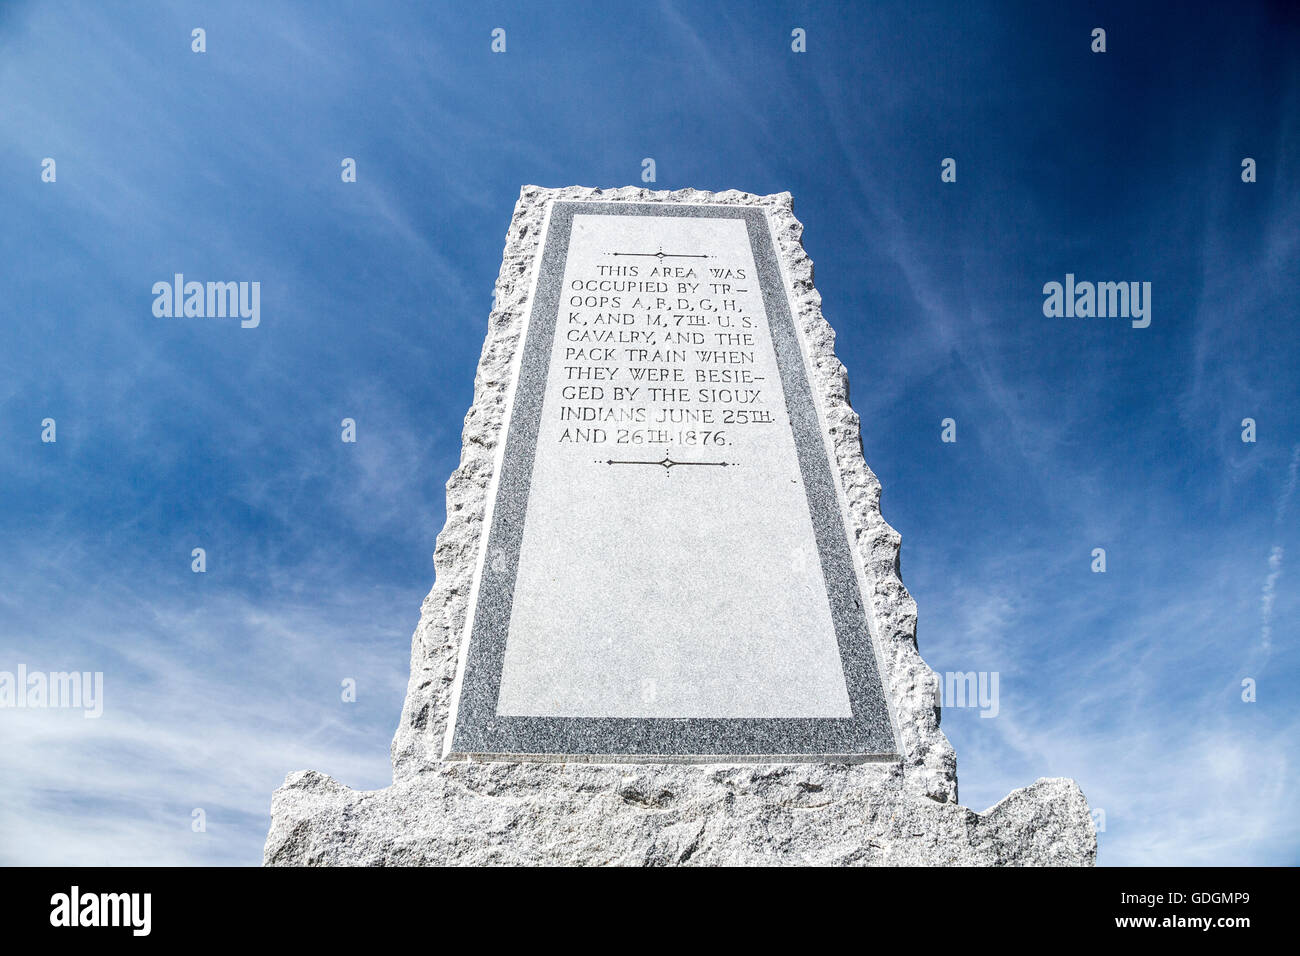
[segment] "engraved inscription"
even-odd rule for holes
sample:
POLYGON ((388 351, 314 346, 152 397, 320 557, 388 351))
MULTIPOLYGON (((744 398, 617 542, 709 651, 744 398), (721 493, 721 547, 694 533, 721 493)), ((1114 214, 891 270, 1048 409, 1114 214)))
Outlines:
POLYGON ((446 754, 514 759, 877 759, 897 752, 833 471, 766 215, 760 208, 705 204, 559 201, 550 210, 493 489, 482 558, 476 572, 446 754))
POLYGON ((563 277, 498 703, 498 715, 605 717, 699 717, 850 716, 850 706, 770 331, 745 222, 738 219, 575 215, 563 277))

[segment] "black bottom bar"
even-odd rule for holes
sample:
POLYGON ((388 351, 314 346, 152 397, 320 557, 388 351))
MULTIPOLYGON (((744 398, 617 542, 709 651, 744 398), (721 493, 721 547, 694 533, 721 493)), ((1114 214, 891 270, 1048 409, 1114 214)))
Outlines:
POLYGON ((572 870, 561 873, 526 870, 22 869, 0 870, 0 919, 7 947, 38 936, 43 943, 74 936, 79 944, 147 938, 176 943, 307 941, 364 941, 371 950, 405 937, 436 952, 464 934, 487 933, 495 950, 515 932, 532 948, 553 931, 607 945, 653 936, 660 946, 707 945, 700 932, 712 923, 715 942, 762 939, 765 949, 787 934, 824 950, 851 929, 863 934, 854 945, 912 945, 942 951, 952 944, 1030 943, 1029 932, 1046 941, 1130 940, 1184 946, 1194 938, 1225 949, 1247 943, 1261 929, 1277 940, 1295 918, 1293 869, 903 870, 693 870, 678 872, 572 870), (143 895, 136 909, 117 896, 120 927, 53 926, 66 913, 73 885, 83 906, 91 894, 149 894, 148 936, 135 937, 131 914, 142 929, 143 895))

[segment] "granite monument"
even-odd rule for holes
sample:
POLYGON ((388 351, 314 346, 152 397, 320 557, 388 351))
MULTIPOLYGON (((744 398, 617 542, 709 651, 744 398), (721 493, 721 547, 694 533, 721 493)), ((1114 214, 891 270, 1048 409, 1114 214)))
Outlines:
POLYGON ((407 699, 392 749, 394 785, 381 791, 356 792, 313 770, 291 774, 274 797, 266 864, 661 863, 1091 864, 1097 847, 1086 801, 1072 780, 1042 779, 979 815, 958 805, 955 756, 940 727, 934 676, 916 651, 916 608, 898 576, 899 537, 879 514, 880 485, 863 458, 860 431, 788 195, 525 187, 515 208, 463 440, 461 464, 448 482, 447 521, 435 551, 436 578, 414 637, 407 699))

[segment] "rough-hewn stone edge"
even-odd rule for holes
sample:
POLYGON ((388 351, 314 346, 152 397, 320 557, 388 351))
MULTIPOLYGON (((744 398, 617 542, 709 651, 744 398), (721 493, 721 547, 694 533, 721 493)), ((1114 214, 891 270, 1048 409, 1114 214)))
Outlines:
POLYGON ((790 193, 772 195, 770 213, 814 391, 839 467, 839 478, 856 551, 869 595, 875 646, 892 711, 908 783, 934 799, 957 802, 956 754, 940 728, 940 712, 935 691, 937 677, 920 656, 916 638, 917 606, 902 583, 900 571, 901 536, 884 519, 880 511, 881 483, 864 458, 859 417, 850 405, 847 371, 834 352, 835 332, 821 312, 821 297, 814 285, 814 267, 802 244, 803 225, 795 218, 790 193))
POLYGON ((813 284, 813 265, 801 244, 802 224, 794 217, 790 193, 760 196, 733 190, 716 193, 695 190, 655 191, 633 187, 606 190, 581 187, 554 189, 523 187, 509 228, 488 329, 475 380, 474 401, 465 420, 460 464, 447 483, 447 521, 435 545, 435 584, 423 604, 421 619, 412 641, 411 673, 406 702, 391 750, 396 777, 437 763, 443 738, 491 476, 526 310, 548 201, 555 199, 643 202, 700 202, 763 206, 769 212, 812 381, 840 468, 839 474, 859 559, 870 592, 875 641, 909 784, 937 801, 957 801, 955 755, 940 727, 933 672, 921 659, 915 640, 916 607, 899 576, 900 535, 879 514, 881 484, 863 457, 858 417, 849 404, 846 370, 834 354, 834 332, 821 314, 821 299, 813 284))
POLYGON ((972 846, 991 848, 997 865, 1070 865, 1094 866, 1096 862, 1098 847, 1096 831, 1085 795, 1073 779, 1059 778, 1040 778, 1029 786, 1015 790, 992 807, 977 815, 979 824, 972 832, 972 846))
POLYGON ((264 849, 265 865, 859 865, 1092 866, 1096 858, 1096 837, 1083 795, 1071 780, 1047 778, 1015 791, 981 815, 951 803, 934 801, 904 785, 902 768, 817 765, 756 767, 712 766, 674 769, 571 765, 558 770, 535 765, 449 763, 403 778, 380 791, 353 791, 312 770, 291 774, 272 799, 272 824, 264 849))

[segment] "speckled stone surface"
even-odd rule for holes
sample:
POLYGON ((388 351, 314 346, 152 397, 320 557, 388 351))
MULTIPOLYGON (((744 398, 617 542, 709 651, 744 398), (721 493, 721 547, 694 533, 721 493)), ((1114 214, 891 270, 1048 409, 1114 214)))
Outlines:
POLYGON ((864 461, 857 416, 849 405, 846 372, 834 353, 834 333, 824 318, 790 194, 573 188, 553 189, 524 186, 512 220, 475 384, 475 401, 465 419, 461 463, 447 483, 447 521, 435 548, 436 579, 414 634, 408 695, 392 747, 394 785, 381 791, 356 792, 312 770, 291 774, 274 796, 264 862, 283 865, 538 863, 543 864, 803 863, 1092 865, 1097 843, 1086 801, 1072 780, 1039 780, 979 815, 958 805, 955 754, 939 727, 934 675, 918 654, 915 637, 916 606, 899 579, 899 536, 880 516, 880 482, 864 461), (548 201, 552 199, 652 203, 705 202, 760 207, 770 216, 789 301, 829 453, 838 467, 836 492, 851 529, 851 549, 867 584, 872 638, 901 758, 888 764, 635 764, 447 762, 440 760, 495 456, 530 294, 530 283, 548 201))
POLYGON ((274 797, 272 829, 266 845, 265 863, 278 865, 1092 865, 1096 842, 1083 795, 1069 779, 1044 779, 1014 792, 983 814, 916 795, 905 786, 900 769, 879 765, 639 766, 461 763, 399 779, 392 787, 372 792, 352 792, 325 776, 308 770, 292 775, 274 797))

